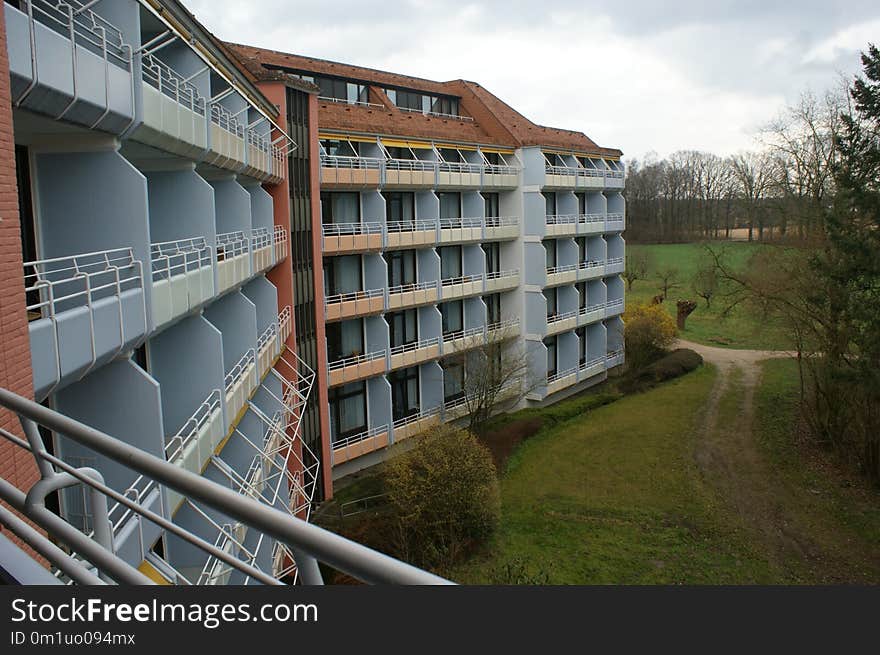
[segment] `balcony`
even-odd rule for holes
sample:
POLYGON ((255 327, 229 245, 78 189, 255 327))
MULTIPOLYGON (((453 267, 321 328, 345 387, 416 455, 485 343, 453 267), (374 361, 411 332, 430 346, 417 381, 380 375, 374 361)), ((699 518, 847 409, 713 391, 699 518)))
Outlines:
POLYGON ((507 291, 518 288, 520 280, 520 274, 519 269, 512 269, 514 270, 491 272, 485 274, 485 293, 493 293, 507 291))
POLYGON ((416 435, 423 433, 432 428, 437 427, 440 423, 440 410, 437 408, 405 417, 398 420, 393 423, 393 436, 394 444, 416 435))
POLYGON ((491 188, 514 188, 518 186, 519 182, 519 174, 521 170, 519 166, 513 166, 490 164, 485 164, 483 170, 482 183, 484 187, 491 188))
POLYGON ((337 386, 375 376, 385 372, 386 364, 385 350, 362 355, 353 355, 340 360, 330 362, 328 367, 329 377, 329 386, 337 386))
POLYGON ((459 398, 454 398, 444 402, 443 411, 443 417, 446 422, 459 419, 467 415, 469 403, 471 402, 471 398, 469 398, 463 394, 459 398))
POLYGON ((625 303, 624 299, 615 299, 607 302, 605 308, 604 315, 606 318, 618 315, 623 314, 625 310, 625 303))
POLYGON ((276 264, 281 262, 288 257, 289 250, 289 239, 287 230, 282 226, 275 226, 274 231, 274 260, 276 264))
POLYGON ((578 216, 578 235, 592 235, 604 233, 606 226, 605 216, 600 213, 594 213, 592 214, 583 214, 578 216))
POLYGON ((152 54, 147 53, 142 58, 143 123, 133 135, 134 139, 155 147, 189 157, 199 157, 207 147, 208 124, 205 98, 201 96, 197 88, 188 82, 179 74, 152 54))
POLYGON ((435 337, 430 339, 427 339, 397 346, 390 349, 390 370, 402 368, 411 367, 436 358, 440 356, 440 337, 435 337))
POLYGON ((463 162, 442 162, 438 162, 437 187, 479 187, 481 184, 481 179, 482 165, 463 162))
POLYGON ((436 282, 430 281, 425 282, 395 286, 388 289, 388 305, 387 310, 392 311, 427 304, 433 304, 437 303, 439 299, 438 286, 436 282))
POLYGON ((121 31, 90 8, 94 3, 77 0, 31 0, 22 4, 23 12, 9 3, 4 3, 7 45, 10 66, 12 103, 58 120, 63 120, 120 135, 133 123, 135 111, 132 46, 124 42, 121 31))
POLYGON ((578 382, 578 368, 575 367, 547 376, 546 387, 546 395, 551 395, 571 386, 578 382))
POLYGON ((479 217, 471 218, 452 218, 440 219, 440 243, 449 243, 478 242, 483 240, 483 219, 479 217))
POLYGON ((435 220, 418 220, 420 221, 396 222, 388 222, 385 227, 385 247, 389 249, 398 249, 415 248, 435 245, 438 240, 437 230, 439 223, 435 220))
MULTIPOLYGON (((225 437, 226 430, 223 424, 222 397, 220 390, 216 388, 177 432, 166 441, 165 452, 167 461, 195 474, 201 474, 208 460, 215 452, 225 437)), ((168 499, 172 515, 180 505, 183 499, 181 494, 169 490, 168 499)))
POLYGON ((278 323, 272 322, 258 338, 257 345, 257 355, 258 377, 261 381, 272 367, 276 358, 280 353, 283 346, 283 342, 280 338, 279 327, 278 323))
POLYGON ((579 169, 573 167, 553 165, 545 165, 545 177, 544 188, 569 189, 574 189, 577 185, 579 169))
POLYGON ((624 213, 609 213, 606 218, 605 225, 605 232, 621 232, 625 230, 625 218, 624 213))
POLYGON ((505 321, 501 321, 494 323, 487 324, 487 340, 496 342, 500 340, 519 336, 520 319, 516 318, 505 321))
POLYGON ((350 437, 338 440, 333 442, 331 452, 331 465, 335 466, 386 447, 390 444, 390 434, 387 424, 350 437))
POLYGON ((572 237, 578 234, 578 215, 574 214, 566 215, 550 215, 546 216, 546 224, 545 235, 548 237, 572 237))
POLYGON ((320 178, 322 187, 344 187, 349 188, 378 187, 380 183, 382 167, 382 160, 371 158, 322 155, 320 160, 321 174, 320 178))
POLYGON ((606 186, 605 180, 606 174, 603 163, 603 168, 590 168, 582 167, 577 170, 578 184, 578 188, 601 190, 606 186))
POLYGON ((239 170, 245 166, 246 152, 245 127, 229 111, 219 104, 212 104, 210 110, 210 137, 209 152, 206 158, 207 162, 219 167, 235 170, 239 170))
POLYGON ((622 257, 615 257, 606 259, 605 275, 607 275, 623 273, 625 269, 625 259, 622 257))
POLYGON ((620 171, 608 170, 605 176, 605 188, 620 189, 624 188, 625 185, 624 172, 620 171))
POLYGON ((395 159, 389 159, 384 162, 385 168, 385 176, 384 187, 420 187, 429 188, 435 186, 435 166, 436 162, 430 161, 395 159))
POLYGON ((35 397, 41 400, 59 385, 81 378, 97 364, 105 362, 133 347, 144 338, 148 331, 142 263, 134 258, 132 249, 124 248, 24 263, 24 274, 33 379, 35 397))
POLYGON ((226 413, 226 417, 230 427, 237 424, 246 408, 247 402, 250 396, 259 384, 258 374, 256 366, 256 355, 254 349, 248 349, 226 375, 224 379, 226 413))
POLYGON ((284 158, 283 151, 274 145, 268 133, 261 133, 252 128, 247 130, 247 166, 242 172, 247 175, 261 181, 273 184, 279 183, 284 178, 284 158))
POLYGON ((214 296, 214 270, 211 250, 203 237, 151 244, 152 290, 152 317, 154 328, 162 326, 174 319, 184 315, 206 302, 214 296))
POLYGON ((322 224, 322 234, 323 254, 328 255, 336 255, 357 252, 382 250, 383 245, 383 225, 378 222, 361 222, 357 223, 334 223, 322 224))
POLYGON ((574 264, 569 265, 550 267, 546 269, 546 286, 557 286, 561 285, 572 284, 576 282, 578 278, 578 266, 574 264))
POLYGON ((292 331, 291 314, 291 307, 288 305, 281 310, 278 317, 279 344, 280 344, 279 350, 283 350, 285 344, 290 336, 292 331))
POLYGON ((547 316, 547 335, 552 335, 557 334, 575 329, 577 326, 578 310, 547 316))
POLYGON ((608 369, 624 364, 625 360, 625 355, 624 350, 620 349, 618 350, 614 350, 606 354, 605 365, 608 369))
POLYGON ((477 274, 445 279, 441 280, 441 299, 444 301, 482 294, 484 286, 482 274, 477 274))
POLYGON ((585 325, 597 322, 605 317, 605 302, 596 304, 581 308, 578 315, 577 325, 581 327, 585 325))
POLYGON ((274 254, 274 241, 273 234, 266 228, 257 228, 252 230, 251 240, 252 256, 252 269, 254 275, 261 273, 275 265, 274 254))
POLYGON ((582 281, 596 279, 603 277, 606 271, 605 261, 603 260, 582 261, 578 266, 577 275, 577 281, 582 281))
POLYGON ((325 315, 327 321, 336 321, 357 316, 361 316, 379 313, 385 309, 385 295, 383 289, 366 290, 329 296, 325 297, 325 315))
POLYGON ((443 355, 448 355, 478 347, 485 343, 486 329, 482 326, 478 326, 473 328, 442 334, 442 347, 443 355))
POLYGON ((486 217, 484 220, 484 240, 506 240, 519 238, 520 232, 520 222, 519 217, 513 216, 508 216, 504 217, 486 217))
POLYGON ((606 357, 599 357, 585 362, 579 365, 578 370, 578 377, 579 381, 584 381, 602 373, 606 370, 606 357))
POLYGON ((251 266, 248 239, 242 231, 217 234, 217 267, 218 293, 222 293, 242 283, 251 276, 251 266))

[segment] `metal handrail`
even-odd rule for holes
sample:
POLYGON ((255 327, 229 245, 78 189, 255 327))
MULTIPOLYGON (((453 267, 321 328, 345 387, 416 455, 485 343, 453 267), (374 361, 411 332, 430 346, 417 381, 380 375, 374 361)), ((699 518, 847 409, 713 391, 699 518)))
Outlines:
POLYGON ((616 257, 612 258, 607 258, 605 261, 606 264, 621 264, 625 262, 624 258, 622 257, 616 257))
POLYGON ((354 101, 346 99, 337 98, 325 96, 319 96, 317 100, 324 102, 330 102, 338 104, 343 104, 355 106, 361 106, 371 108, 385 109, 385 106, 381 104, 373 103, 362 101, 354 101))
POLYGON ((180 457, 189 444, 198 437, 199 432, 210 419, 214 412, 220 410, 222 401, 222 395, 220 389, 214 389, 185 422, 177 432, 169 438, 165 446, 166 461, 173 462, 180 457))
POLYGON ((453 341, 464 338, 485 334, 486 327, 482 326, 478 326, 476 327, 470 328, 448 333, 443 334, 442 339, 444 343, 453 341))
POLYGON ((131 47, 125 43, 121 30, 90 9, 94 2, 83 3, 79 0, 25 0, 31 8, 33 17, 52 29, 59 31, 76 43, 95 53, 112 60, 127 71, 131 71, 131 47))
POLYGON ((434 161, 399 159, 392 158, 384 161, 385 167, 395 170, 428 171, 434 171, 437 162, 434 161))
POLYGON ((398 429, 406 426, 434 416, 439 416, 440 412, 440 407, 435 408, 416 413, 396 420, 393 423, 393 428, 398 429))
POLYGON ((424 282, 409 283, 393 286, 388 288, 388 294, 391 295, 431 289, 436 289, 438 283, 434 281, 422 281, 424 282))
POLYGON ((517 175, 521 172, 522 168, 518 166, 503 165, 497 164, 484 164, 484 174, 494 174, 517 175))
POLYGON ((584 269, 597 268, 605 265, 606 261, 604 260, 589 260, 578 263, 578 269, 584 269))
POLYGON ((551 275, 559 273, 563 273, 573 271, 578 268, 578 264, 573 264, 569 265, 563 265, 551 267, 547 267, 546 270, 547 275, 551 275))
POLYGON ((227 392, 239 381, 243 379, 251 365, 255 365, 256 359, 255 350, 252 348, 247 350, 224 377, 224 387, 227 392))
MULTIPOLYGON (((353 542, 230 489, 197 474, 185 470, 122 441, 4 389, 0 389, 0 405, 19 415, 30 441, 15 440, 16 445, 30 450, 38 461, 43 481, 52 481, 60 475, 53 469, 52 456, 45 452, 37 428, 38 423, 120 464, 173 489, 184 496, 205 504, 227 516, 287 545, 305 584, 322 584, 322 578, 318 566, 318 560, 364 581, 374 583, 444 584, 448 581, 353 542)), ((79 534, 78 542, 88 541, 95 547, 90 549, 89 561, 101 571, 123 580, 146 584, 151 582, 133 567, 124 563, 109 550, 101 546, 59 519, 53 521, 42 503, 24 503, 24 494, 3 479, 0 483, 0 496, 58 538, 74 540, 75 533, 79 534)), ((253 569, 229 557, 229 563, 243 572, 253 569)), ((4 431, 1 436, 12 442, 15 438, 4 431)), ((201 540, 190 533, 193 543, 200 546, 201 540)))
POLYGON ((332 448, 336 450, 347 447, 354 444, 379 435, 384 432, 388 432, 388 425, 385 424, 345 438, 333 441, 332 448))
POLYGON ((236 231, 232 232, 217 234, 216 239, 217 247, 218 261, 223 261, 247 253, 249 246, 249 241, 247 236, 241 231, 236 231))
POLYGON ((353 355, 328 363, 328 370, 336 370, 345 368, 349 366, 353 366, 368 362, 374 361, 385 357, 385 350, 359 355, 353 355))
POLYGON ((563 321, 569 319, 574 318, 579 314, 578 310, 573 310, 566 312, 562 313, 558 313, 547 317, 547 323, 548 325, 563 321))
POLYGON ((578 214, 557 214, 555 215, 546 215, 546 225, 563 224, 576 224, 578 221, 578 214))
POLYGON ((241 139, 245 139, 245 126, 240 123, 237 117, 232 114, 231 112, 221 105, 215 103, 211 105, 211 121, 220 128, 241 139))
POLYGON ((420 340, 403 344, 390 348, 389 352, 392 356, 409 352, 413 352, 425 348, 440 344, 440 337, 434 337, 428 339, 420 340))
POLYGON ((212 264, 211 250, 203 236, 172 241, 151 243, 151 258, 152 278, 153 282, 173 277, 180 274, 184 274, 212 264))
POLYGON ((369 157, 334 155, 322 154, 320 157, 320 167, 329 168, 360 169, 380 169, 382 165, 383 160, 369 157))
POLYGON ((441 283, 443 287, 446 287, 459 284, 463 284, 475 282, 483 280, 483 274, 474 274, 472 275, 465 275, 453 278, 449 278, 441 279, 441 283))
POLYGON ((251 235, 252 241, 252 247, 254 250, 273 246, 274 241, 272 233, 270 233, 268 228, 261 227, 252 229, 251 235))
POLYGON ((602 363, 606 360, 606 357, 598 357, 580 364, 578 368, 579 371, 583 371, 587 369, 602 363))
POLYGON ((471 117, 462 115, 445 113, 439 112, 427 111, 426 110, 395 106, 399 110, 405 112, 423 114, 421 115, 459 120, 467 122, 472 122, 475 120, 471 117))
POLYGON ((446 229, 482 228, 484 220, 482 217, 457 217, 455 218, 439 218, 441 230, 446 229))
POLYGON ((374 290, 369 290, 350 292, 339 294, 330 295, 325 297, 325 303, 327 305, 360 300, 367 300, 384 296, 384 289, 372 289, 374 290))
POLYGON ((168 65, 150 53, 142 54, 142 77, 144 81, 162 94, 174 100, 179 104, 204 117, 206 110, 206 100, 200 93, 198 89, 168 65))
POLYGON ((519 216, 499 216, 495 217, 485 217, 484 222, 486 228, 488 228, 518 226, 520 221, 519 216))
POLYGON ((596 311, 605 309, 606 303, 600 303, 584 307, 579 309, 579 314, 584 315, 596 311))
POLYGON ((486 280, 497 280, 497 279, 518 277, 520 273, 520 269, 510 269, 501 271, 487 272, 485 275, 486 280))
POLYGON ((420 231, 436 231, 439 222, 435 219, 420 219, 409 221, 394 221, 386 223, 386 228, 387 232, 392 233, 413 232, 420 231))
POLYGON ((547 384, 551 384, 552 383, 577 374, 578 370, 577 366, 569 369, 546 376, 547 384))
POLYGON ((382 224, 379 222, 352 222, 348 223, 326 223, 322 224, 322 233, 323 237, 334 236, 365 235, 382 233, 382 224))
POLYGON ((583 223, 597 223, 604 222, 605 218, 603 214, 599 213, 590 213, 586 214, 582 214, 578 215, 578 222, 583 223))
POLYGON ((441 160, 438 163, 438 170, 446 172, 480 173, 482 170, 482 163, 460 162, 449 162, 441 160))
POLYGON ((505 330, 511 328, 518 328, 520 324, 519 318, 513 318, 515 319, 510 319, 493 323, 487 324, 487 332, 491 332, 505 330))

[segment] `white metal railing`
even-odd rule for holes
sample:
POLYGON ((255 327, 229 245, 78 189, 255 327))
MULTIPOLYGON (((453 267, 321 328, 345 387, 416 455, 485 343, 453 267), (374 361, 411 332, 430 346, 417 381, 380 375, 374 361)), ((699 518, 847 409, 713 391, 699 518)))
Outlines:
POLYGON ((391 295, 419 291, 437 288, 437 283, 433 281, 422 281, 424 282, 410 283, 388 287, 388 294, 391 295))
POLYGON ((547 320, 547 324, 550 325, 569 319, 576 318, 578 314, 578 310, 573 310, 567 312, 548 315, 547 320))
POLYGON ((437 162, 439 171, 444 172, 469 173, 474 173, 479 174, 482 170, 482 164, 478 163, 464 162, 447 162, 442 160, 437 162))
POLYGON ((414 352, 421 349, 426 348, 440 344, 440 337, 432 337, 434 338, 425 339, 403 344, 390 348, 389 352, 391 356, 403 354, 409 352, 414 352))
POLYGON ((605 218, 603 214, 599 213, 590 213, 586 214, 580 214, 578 217, 578 222, 585 224, 600 223, 604 223, 605 218))
POLYGON ((211 250, 203 236, 173 241, 160 242, 151 244, 151 258, 152 278, 153 282, 169 279, 177 275, 186 274, 204 267, 212 265, 211 250))
POLYGON ((517 166, 494 164, 484 164, 484 173, 487 174, 512 175, 518 175, 521 170, 521 167, 517 166))
POLYGON ((281 344, 283 344, 289 338, 291 331, 291 306, 289 305, 283 308, 279 313, 278 319, 279 333, 281 344))
POLYGON ((321 167, 326 168, 351 169, 380 169, 382 165, 382 160, 377 158, 354 156, 348 156, 321 154, 320 160, 321 167))
POLYGON ((252 243, 252 247, 254 250, 273 246, 273 236, 267 228, 259 227, 261 228, 254 228, 251 233, 252 243))
POLYGON ((225 389, 228 393, 232 389, 234 385, 244 378, 248 373, 248 369, 252 366, 254 366, 256 361, 255 350, 252 348, 247 350, 224 377, 224 383, 225 389))
POLYGON ((579 170, 583 170, 575 167, 565 166, 546 164, 545 169, 547 173, 555 175, 567 175, 574 176, 578 174, 579 170))
POLYGON ((597 311, 602 310, 606 307, 606 303, 599 303, 585 307, 584 307, 579 310, 581 315, 585 315, 597 311))
POLYGON ((351 355, 329 363, 328 368, 330 371, 343 369, 352 366, 356 366, 365 363, 374 361, 378 359, 384 359, 385 355, 385 350, 364 354, 351 355))
POLYGON ((607 222, 624 222, 624 214, 621 212, 615 212, 613 213, 607 213, 607 222))
POLYGON ((518 328, 520 324, 519 318, 514 318, 487 324, 487 332, 505 331, 511 328, 518 328))
POLYGON ((546 225, 576 224, 578 221, 578 214, 558 214, 556 215, 546 215, 546 225))
POLYGON ((360 300, 368 300, 374 298, 384 297, 384 293, 383 289, 372 289, 374 290, 358 291, 331 295, 325 297, 325 304, 328 305, 341 303, 360 300))
POLYGON ((458 114, 453 114, 430 111, 419 109, 395 106, 401 111, 411 113, 416 113, 428 116, 458 120, 468 122, 473 122, 474 118, 458 114))
POLYGON ((258 337, 257 342, 257 353, 262 352, 267 346, 271 345, 275 342, 277 342, 278 330, 278 325, 273 321, 268 326, 258 337))
POLYGON ((410 221, 396 221, 386 223, 386 230, 390 233, 398 233, 424 231, 436 231, 438 224, 438 220, 428 219, 421 219, 410 221))
MULTIPOLYGON (((124 291, 142 289, 144 284, 142 263, 134 257, 133 248, 116 249, 24 263, 24 281, 28 313, 39 313, 41 318, 50 318, 54 320, 57 314, 70 309, 83 306, 92 307, 93 303, 103 298, 119 297, 124 291)), ((122 309, 120 305, 120 322, 122 309)))
POLYGON ((485 278, 487 281, 494 280, 499 280, 509 278, 518 278, 520 273, 520 269, 512 269, 509 270, 489 272, 485 274, 485 278))
POLYGON ((245 135, 245 128, 232 113, 220 104, 214 103, 211 107, 211 121, 219 127, 239 138, 244 139, 245 135))
POLYGON ((287 229, 279 225, 274 228, 273 238, 275 247, 276 264, 286 258, 289 252, 289 237, 287 229))
POLYGON ((610 258, 606 259, 606 264, 608 265, 612 265, 623 264, 625 260, 624 259, 623 257, 613 257, 615 258, 610 258))
POLYGON ((169 66, 150 53, 142 55, 142 77, 144 81, 165 96, 174 100, 180 105, 201 116, 205 117, 206 107, 206 101, 197 88, 169 66))
POLYGON ((331 237, 357 235, 382 234, 382 223, 378 222, 358 222, 354 223, 328 223, 322 224, 322 235, 325 237, 331 237))
POLYGON ((573 367, 557 373, 547 375, 546 381, 548 385, 560 380, 576 375, 578 371, 578 367, 573 367))
POLYGON ((579 365, 579 371, 583 372, 584 371, 597 365, 604 363, 606 358, 604 357, 599 357, 587 361, 579 365))
POLYGON ((254 147, 259 151, 268 156, 273 156, 273 151, 272 140, 267 134, 258 132, 254 129, 247 129, 247 144, 254 147))
POLYGON ((394 170, 415 171, 429 171, 433 172, 437 163, 436 161, 415 160, 403 159, 398 159, 392 158, 384 161, 386 168, 394 170))
POLYGON ((620 308, 624 306, 624 299, 615 299, 606 303, 606 309, 610 310, 614 310, 620 308))
POLYGON ((604 359, 608 360, 613 359, 618 357, 624 353, 624 349, 617 349, 610 351, 606 354, 606 358, 604 359))
POLYGON ((166 460, 173 463, 180 458, 194 440, 198 439, 199 435, 216 411, 221 410, 222 396, 220 389, 215 389, 209 395, 199 406, 192 415, 174 435, 167 441, 165 448, 166 460))
POLYGON ((384 433, 388 432, 388 425, 385 424, 345 438, 335 440, 331 443, 334 450, 338 450, 366 440, 384 433))
POLYGON ((578 267, 582 270, 586 270, 601 267, 605 265, 605 260, 589 260, 578 263, 578 267))
POLYGON ((577 170, 577 174, 582 177, 605 177, 605 170, 587 167, 579 167, 577 170))
POLYGON ((469 396, 463 393, 459 397, 444 401, 444 411, 448 412, 464 406, 475 399, 473 394, 469 396))
POLYGON ((217 234, 216 240, 217 244, 217 258, 218 262, 228 260, 248 252, 249 244, 248 237, 241 231, 235 231, 226 233, 217 234))
POLYGON ((460 284, 465 284, 484 280, 482 274, 474 274, 472 275, 465 275, 453 278, 442 279, 441 283, 443 287, 447 287, 460 284))
POLYGON ((91 1, 84 3, 79 0, 28 0, 27 11, 35 19, 68 37, 73 42, 96 54, 100 55, 126 70, 131 71, 132 57, 131 46, 125 43, 121 30, 90 9, 95 3, 91 1))
POLYGON ((475 327, 442 334, 442 339, 445 344, 446 343, 465 338, 480 335, 484 335, 486 328, 482 326, 475 327))
POLYGON ((338 104, 342 104, 372 108, 384 109, 386 107, 381 104, 373 103, 362 101, 355 101, 347 99, 324 96, 319 96, 317 100, 324 102, 329 102, 338 104))
POLYGON ((546 268, 546 272, 548 276, 551 275, 574 271, 579 267, 575 263, 570 265, 565 265, 549 267, 546 268))
POLYGON ((441 230, 448 229, 478 228, 482 228, 484 219, 480 217, 459 217, 455 218, 440 218, 440 226, 441 230))
POLYGON ((440 408, 439 407, 421 412, 417 412, 411 415, 398 419, 393 422, 393 428, 397 430, 407 426, 435 416, 439 416, 440 412, 440 408))
POLYGON ((486 228, 508 227, 517 226, 519 225, 520 220, 518 216, 499 216, 497 217, 485 217, 484 222, 486 228))

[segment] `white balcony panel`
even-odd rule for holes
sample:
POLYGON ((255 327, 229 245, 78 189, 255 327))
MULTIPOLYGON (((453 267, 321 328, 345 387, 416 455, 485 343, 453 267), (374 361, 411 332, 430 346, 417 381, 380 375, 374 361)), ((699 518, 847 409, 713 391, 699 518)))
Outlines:
POLYGON ((214 296, 214 268, 210 249, 203 238, 197 238, 151 244, 152 286, 152 316, 155 329, 203 304, 214 296))

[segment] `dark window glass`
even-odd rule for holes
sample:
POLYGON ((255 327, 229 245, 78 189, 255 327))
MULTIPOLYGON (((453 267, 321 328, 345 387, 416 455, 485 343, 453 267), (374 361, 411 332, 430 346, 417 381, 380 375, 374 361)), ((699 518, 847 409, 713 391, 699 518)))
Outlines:
POLYGON ((454 192, 438 192, 440 211, 440 219, 461 218, 461 194, 454 192))
POLYGON ((500 244, 497 242, 491 242, 489 243, 484 243, 482 246, 485 256, 486 266, 486 273, 496 273, 500 272, 500 244))
POLYGON ((410 284, 415 284, 417 280, 416 252, 413 250, 402 250, 400 251, 391 251, 384 253, 388 274, 388 287, 394 287, 410 284))
POLYGON ((553 287, 554 288, 545 289, 543 293, 544 293, 546 299, 547 315, 548 318, 555 316, 557 313, 557 288, 553 287))
POLYGON ((423 94, 415 92, 407 91, 397 90, 395 103, 397 107, 417 110, 421 111, 423 108, 423 94))
POLYGON ((549 239, 542 242, 546 252, 546 268, 555 268, 557 260, 556 243, 556 239, 549 239))
POLYGON ((493 294, 483 297, 483 299, 487 309, 487 323, 490 325, 499 323, 501 320, 501 294, 493 294))
POLYGON ((580 262, 587 261, 587 242, 585 237, 577 237, 576 240, 578 248, 578 261, 580 262))
POLYGON ((321 200, 322 224, 343 223, 358 223, 361 221, 360 210, 360 200, 359 193, 353 192, 322 192, 320 196, 321 200))
POLYGON ((343 80, 320 77, 316 77, 315 81, 320 89, 320 96, 324 97, 344 100, 347 99, 347 83, 343 80))
POLYGON ((545 212, 546 216, 553 216, 557 215, 557 209, 556 194, 552 192, 545 192, 545 212))
POLYGON ((556 336, 545 338, 544 343, 547 349, 547 375, 550 376, 557 374, 557 340, 556 336))
POLYGON ((460 361, 442 363, 444 382, 444 400, 448 402, 460 399, 464 396, 465 372, 464 362, 460 361))
POLYGON ((579 296, 579 308, 584 309, 587 305, 587 282, 581 282, 577 284, 577 289, 579 296))
POLYGON ((586 194, 577 194, 578 208, 578 214, 582 215, 586 214, 586 194))
POLYGON ((496 217, 500 217, 500 202, 498 193, 484 193, 485 216, 488 218, 496 217))
POLYGON ((367 428, 366 384, 362 381, 331 388, 328 392, 329 400, 331 436, 334 443, 344 438, 364 432, 367 428))
POLYGON ((445 246, 438 248, 438 253, 440 257, 441 269, 441 279, 451 279, 462 277, 462 250, 461 246, 445 246))
POLYGON ((417 342, 418 340, 418 317, 416 308, 403 311, 389 313, 384 316, 389 326, 390 346, 393 348, 417 342))
POLYGON ((364 350, 364 335, 363 319, 358 318, 334 323, 327 323, 326 328, 327 351, 328 361, 332 362, 358 355, 362 355, 364 350))
POLYGON ((586 327, 579 327, 576 332, 579 340, 579 365, 582 366, 586 363, 587 344, 586 335, 586 327))
POLYGON ((439 304, 438 307, 441 313, 442 332, 444 337, 463 330, 463 304, 461 300, 457 300, 439 304))
POLYGON ((390 223, 393 222, 412 222, 415 216, 414 205, 414 194, 411 192, 383 192, 386 203, 386 221, 390 223))
POLYGON ((345 255, 347 256, 329 257, 324 259, 324 278, 325 296, 350 293, 363 290, 361 256, 357 255, 345 255))
POLYGON ((388 377, 391 388, 393 419, 396 421, 418 413, 420 400, 419 395, 419 370, 417 366, 391 372, 388 377))

